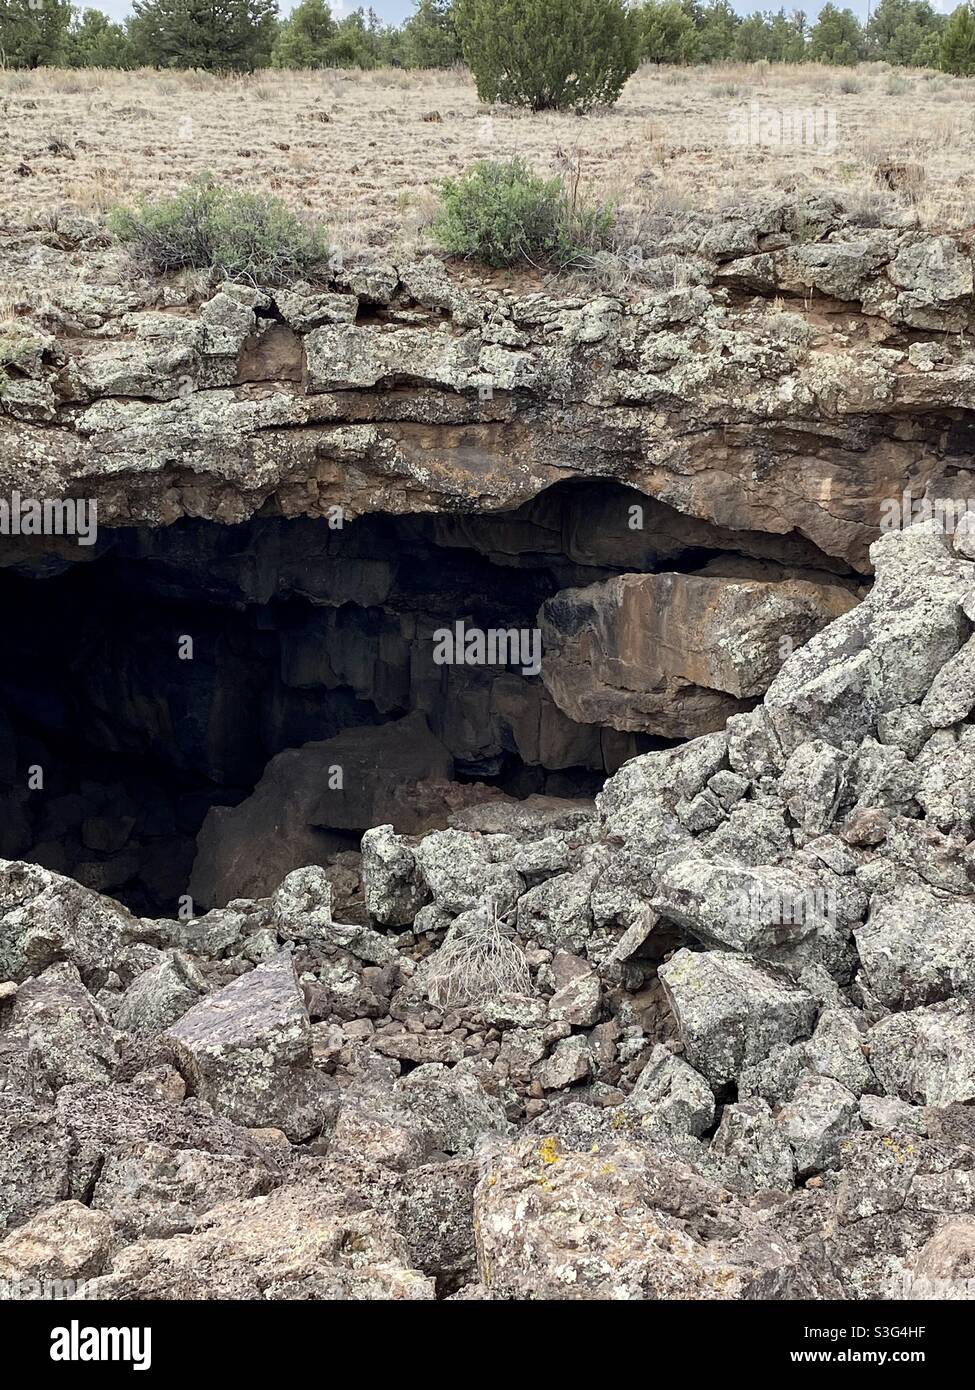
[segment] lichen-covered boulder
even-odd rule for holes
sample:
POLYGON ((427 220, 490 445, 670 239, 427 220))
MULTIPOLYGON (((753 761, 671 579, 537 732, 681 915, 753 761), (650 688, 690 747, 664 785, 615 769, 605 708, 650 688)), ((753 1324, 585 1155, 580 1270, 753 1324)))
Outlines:
MULTIPOLYGON (((193 1232, 159 1240, 146 1239, 127 1246, 114 1257, 107 1273, 87 1283, 86 1298, 119 1300, 299 1299, 310 1300, 426 1300, 435 1297, 434 1281, 410 1266, 405 1242, 388 1217, 343 1195, 342 1187, 325 1184, 279 1188, 268 1195, 224 1202, 196 1221, 193 1232)), ((350 1175, 338 1173, 337 1181, 348 1184, 350 1175)))
POLYGON ((162 1038, 171 1047, 190 1092, 236 1123, 250 1127, 277 1126, 294 1139, 305 1139, 324 1126, 329 1107, 326 1079, 313 1069, 311 1024, 289 954, 283 953, 195 1005, 162 1038))
POLYGON ((950 999, 957 993, 975 1002, 975 901, 946 897, 922 885, 902 884, 892 893, 874 894, 867 920, 854 931, 860 962, 860 982, 878 1003, 887 1009, 909 1009, 950 999))
POLYGON ((497 1297, 511 1299, 623 1300, 748 1298, 806 1296, 816 1287, 817 1271, 810 1261, 804 1266, 798 1249, 779 1237, 756 1216, 728 1202, 728 1193, 677 1160, 660 1158, 638 1146, 617 1142, 582 1152, 565 1149, 555 1137, 526 1136, 492 1156, 474 1195, 479 1280, 497 1297))
POLYGON ((962 998, 949 1001, 890 1015, 873 1026, 868 1033, 871 1066, 886 1093, 916 1105, 945 1106, 955 1102, 975 1103, 975 1009, 962 998))
POLYGON ((688 1060, 716 1088, 736 1078, 745 1067, 763 1060, 776 1044, 789 1043, 811 1033, 817 1012, 816 1000, 780 972, 744 957, 725 951, 693 952, 683 949, 658 970, 676 1015, 680 1035, 688 1060))
POLYGON ((207 992, 207 985, 199 970, 183 952, 172 950, 163 953, 157 964, 137 976, 124 994, 115 1013, 114 1022, 119 1029, 140 1037, 153 1037, 173 1024, 207 992))
POLYGON ((668 1129, 698 1137, 713 1124, 715 1116, 714 1094, 705 1079, 682 1059, 662 1045, 657 1045, 636 1080, 627 1102, 628 1108, 647 1120, 668 1129))
POLYGON ((137 921, 125 908, 72 880, 32 864, 0 860, 0 978, 23 980, 62 960, 76 965, 83 980, 96 989, 104 982, 118 955, 138 931, 137 921))
POLYGON ((23 982, 17 992, 9 1028, 0 1034, 0 1072, 9 1088, 33 1095, 40 1102, 50 1102, 62 1086, 88 1081, 107 1086, 116 1074, 120 1058, 120 1037, 82 982, 77 967, 66 962, 48 967, 41 975, 23 982))

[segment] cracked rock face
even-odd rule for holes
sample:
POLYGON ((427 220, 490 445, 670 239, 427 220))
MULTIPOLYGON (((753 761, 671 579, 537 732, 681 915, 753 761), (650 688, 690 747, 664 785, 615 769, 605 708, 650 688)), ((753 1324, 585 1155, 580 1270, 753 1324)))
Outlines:
MULTIPOLYGON (((3 567, 25 639, 56 606, 29 608, 28 589, 78 585, 63 640, 93 595, 132 584, 152 634, 188 610, 213 617, 199 663, 178 680, 123 655, 78 678, 98 755, 160 759, 171 777, 210 779, 160 795, 98 785, 86 767, 47 804, 5 792, 0 888, 0 1283, 10 1299, 35 1299, 60 1279, 79 1297, 409 1300, 898 1299, 970 1280, 975 1199, 975 684, 975 520, 879 531, 882 500, 968 495, 972 260, 952 238, 853 226, 825 201, 805 241, 783 206, 714 222, 693 249, 693 273, 675 290, 673 268, 639 302, 462 289, 440 265, 354 267, 335 283, 280 291, 215 285, 200 304, 170 286, 100 284, 114 251, 67 259, 54 245, 18 250, 60 281, 0 397, 0 485, 29 476, 39 493, 95 496, 107 531, 88 556, 10 536, 3 567), (545 632, 541 670, 433 671, 428 630, 463 599, 545 632), (159 911, 185 889, 191 867, 198 904, 159 911), (71 844, 52 868, 28 851, 71 844), (178 843, 186 873, 167 878, 165 861, 178 843)), ((0 782, 13 793, 27 734, 0 719, 0 782)), ((62 711, 23 685, 13 663, 14 696, 55 727, 62 711)))
POLYGON ((368 511, 511 510, 566 476, 615 476, 704 525, 806 541, 862 569, 885 502, 901 498, 908 478, 916 495, 967 497, 964 430, 957 418, 970 396, 973 363, 959 332, 971 325, 972 256, 951 238, 914 230, 860 228, 825 198, 813 208, 780 199, 715 223, 684 250, 684 286, 674 289, 675 254, 659 258, 660 284, 633 302, 459 287, 440 263, 353 266, 330 286, 271 291, 224 284, 202 304, 187 303, 185 291, 120 276, 117 250, 72 255, 20 236, 7 251, 11 284, 28 279, 43 291, 43 304, 27 305, 25 343, 2 400, 0 481, 5 489, 31 475, 45 496, 97 496, 104 524, 165 523, 187 514, 240 522, 272 500, 285 515, 325 516, 336 505, 355 515, 368 511), (807 308, 814 296, 845 310, 823 321, 807 308), (931 352, 930 334, 945 335, 945 347, 931 352))

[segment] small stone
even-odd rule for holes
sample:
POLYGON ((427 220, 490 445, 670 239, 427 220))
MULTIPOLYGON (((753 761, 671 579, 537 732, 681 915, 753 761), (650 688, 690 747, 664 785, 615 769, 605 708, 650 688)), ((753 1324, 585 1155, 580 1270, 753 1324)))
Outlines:
POLYGON ((186 1085, 182 1077, 175 1068, 166 1063, 155 1067, 142 1070, 135 1075, 129 1084, 144 1094, 165 1102, 176 1105, 182 1103, 186 1094, 186 1085))
POLYGON ((550 1056, 536 1067, 535 1076, 544 1091, 560 1090, 589 1078, 592 1067, 592 1058, 586 1037, 578 1035, 558 1041, 550 1056))

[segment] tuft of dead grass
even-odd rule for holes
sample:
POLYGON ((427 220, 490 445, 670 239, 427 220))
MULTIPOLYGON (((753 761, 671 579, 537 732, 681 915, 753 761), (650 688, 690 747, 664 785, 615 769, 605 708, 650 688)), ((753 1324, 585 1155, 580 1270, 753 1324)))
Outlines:
POLYGON ((430 958, 424 973, 424 986, 430 1002, 443 1010, 476 1007, 495 997, 512 994, 527 995, 532 994, 532 981, 527 958, 510 931, 499 919, 494 902, 485 902, 461 918, 450 928, 442 945, 430 958))

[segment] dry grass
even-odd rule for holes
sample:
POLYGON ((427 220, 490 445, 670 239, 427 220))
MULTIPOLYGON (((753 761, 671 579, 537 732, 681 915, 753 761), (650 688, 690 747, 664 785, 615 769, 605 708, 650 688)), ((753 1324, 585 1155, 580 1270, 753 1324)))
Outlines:
POLYGON ((443 944, 429 959, 424 974, 424 983, 429 1001, 443 1009, 476 1007, 493 998, 511 994, 529 995, 533 990, 527 957, 499 920, 494 902, 486 902, 457 921, 449 930, 443 944))
POLYGON ((35 226, 41 217, 64 208, 100 215, 120 200, 174 190, 205 169, 236 186, 269 190, 330 223, 333 241, 350 253, 374 246, 401 254, 424 249, 436 178, 460 171, 477 158, 523 156, 544 173, 579 166, 584 184, 638 215, 733 206, 761 191, 827 190, 860 201, 899 205, 928 226, 962 230, 975 221, 975 81, 872 64, 850 73, 815 65, 782 68, 759 64, 683 70, 644 68, 631 79, 616 108, 584 117, 483 108, 465 71, 278 73, 223 79, 202 73, 0 72, 0 205, 6 223, 35 226), (730 112, 754 100, 764 109, 826 107, 835 115, 837 148, 728 146, 730 112), (921 165, 923 185, 909 193, 876 188, 875 169, 883 165, 921 165), (52 152, 52 131, 75 157, 52 152))

